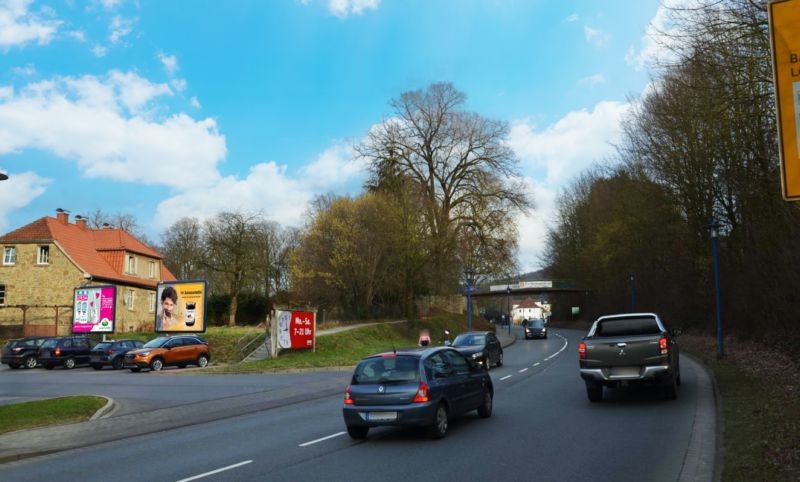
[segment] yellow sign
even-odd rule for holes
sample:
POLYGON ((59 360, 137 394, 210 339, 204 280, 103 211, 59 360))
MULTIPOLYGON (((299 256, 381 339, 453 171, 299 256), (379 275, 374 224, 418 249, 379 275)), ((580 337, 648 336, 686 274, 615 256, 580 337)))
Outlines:
POLYGON ((769 5, 769 21, 772 51, 780 152, 783 196, 785 200, 800 200, 800 0, 774 0, 769 5))
POLYGON ((205 332, 205 304, 206 280, 192 280, 190 281, 172 281, 159 283, 157 289, 155 331, 161 333, 168 332, 205 332))

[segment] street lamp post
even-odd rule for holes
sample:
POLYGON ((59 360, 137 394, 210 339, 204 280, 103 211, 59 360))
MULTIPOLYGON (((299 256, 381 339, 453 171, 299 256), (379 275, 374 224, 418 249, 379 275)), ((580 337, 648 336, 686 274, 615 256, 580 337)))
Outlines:
POLYGON ((510 297, 511 289, 510 285, 507 285, 507 298, 508 320, 508 334, 510 337, 511 333, 511 326, 512 320, 513 318, 511 314, 510 297))
POLYGON ((707 228, 709 229, 712 241, 713 263, 715 290, 716 318, 717 342, 717 358, 724 358, 724 348, 723 329, 721 319, 721 308, 720 293, 718 244, 719 230, 723 226, 718 222, 712 218, 707 228))
POLYGON ((630 279, 629 277, 631 288, 631 312, 635 312, 637 310, 635 309, 636 303, 636 294, 635 277, 635 273, 631 272, 630 275, 630 279))
POLYGON ((468 331, 472 332, 472 311, 471 294, 473 286, 475 271, 471 268, 467 268, 464 272, 466 278, 466 282, 468 307, 468 331))

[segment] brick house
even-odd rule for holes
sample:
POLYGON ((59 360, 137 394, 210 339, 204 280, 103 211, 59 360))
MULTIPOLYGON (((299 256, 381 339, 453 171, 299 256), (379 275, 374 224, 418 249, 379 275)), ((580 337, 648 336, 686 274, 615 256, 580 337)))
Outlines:
POLYGON ((9 331, 27 335, 38 334, 46 335, 71 333, 73 290, 81 286, 113 285, 117 287, 116 332, 152 329, 156 306, 156 289, 158 282, 175 280, 174 276, 163 264, 162 255, 122 229, 107 227, 96 229, 89 228, 85 219, 77 215, 75 223, 70 223, 67 212, 58 212, 56 217, 44 217, 0 237, 0 324, 9 331))

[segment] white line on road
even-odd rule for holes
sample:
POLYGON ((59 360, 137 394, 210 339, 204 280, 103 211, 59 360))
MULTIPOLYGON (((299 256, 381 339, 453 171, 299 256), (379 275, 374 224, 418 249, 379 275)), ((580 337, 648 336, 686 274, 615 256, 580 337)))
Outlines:
POLYGON ((540 365, 541 363, 539 362, 534 363, 532 366, 535 367, 540 365))
POLYGON ((522 373, 528 370, 528 368, 524 368, 520 370, 519 369, 519 373, 522 373))
POLYGON ((299 445, 300 447, 304 447, 320 442, 336 437, 340 436, 346 433, 347 432, 340 432, 324 437, 308 442, 300 444, 299 445))
POLYGON ((235 468, 252 463, 252 460, 247 460, 242 462, 211 471, 201 474, 187 478, 179 480, 178 482, 187 482, 202 478, 235 468))
POLYGON ((505 376, 501 378, 500 377, 500 381, 502 381, 512 377, 512 375, 509 375, 505 376))

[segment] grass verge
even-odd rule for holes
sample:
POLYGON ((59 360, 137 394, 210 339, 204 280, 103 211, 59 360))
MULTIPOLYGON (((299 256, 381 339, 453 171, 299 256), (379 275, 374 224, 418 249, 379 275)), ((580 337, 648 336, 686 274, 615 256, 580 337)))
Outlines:
POLYGON ((71 396, 66 397, 13 404, 0 406, 0 433, 39 427, 81 422, 90 419, 94 413, 106 404, 106 398, 91 396, 71 396))
POLYGON ((800 471, 800 400, 796 376, 796 364, 790 361, 781 360, 782 356, 751 344, 740 344, 733 341, 726 343, 726 357, 720 361, 716 359, 716 347, 714 338, 683 335, 680 340, 682 349, 701 359, 714 373, 721 398, 723 425, 724 453, 724 466, 722 476, 724 482, 761 480, 778 481, 798 480, 797 475, 800 471))

